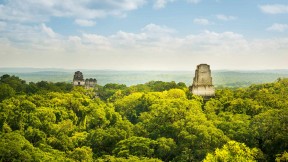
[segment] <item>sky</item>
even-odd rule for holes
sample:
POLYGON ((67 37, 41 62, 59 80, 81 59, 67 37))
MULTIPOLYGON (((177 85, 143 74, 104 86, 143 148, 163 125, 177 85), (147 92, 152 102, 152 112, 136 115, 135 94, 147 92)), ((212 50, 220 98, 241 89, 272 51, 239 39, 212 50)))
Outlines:
POLYGON ((169 71, 186 70, 194 70, 198 64, 205 63, 210 65, 211 69, 242 70, 288 69, 288 0, 282 0, 62 0, 0 0, 0 67, 24 67, 47 68, 84 69, 139 70, 165 70, 169 71))

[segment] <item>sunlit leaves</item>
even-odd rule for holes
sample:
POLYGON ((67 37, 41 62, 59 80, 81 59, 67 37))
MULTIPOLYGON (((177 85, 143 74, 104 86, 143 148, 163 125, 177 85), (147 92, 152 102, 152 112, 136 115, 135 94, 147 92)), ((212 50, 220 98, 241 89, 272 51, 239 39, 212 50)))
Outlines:
POLYGON ((270 158, 276 154, 280 154, 282 152, 286 149, 287 149, 288 143, 288 108, 284 108, 286 109, 277 110, 275 109, 264 112, 256 116, 252 119, 251 126, 253 130, 253 135, 256 140, 258 140, 258 147, 262 149, 263 152, 269 154, 270 158))
POLYGON ((157 142, 148 138, 138 137, 137 137, 134 136, 127 139, 123 140, 118 143, 113 151, 113 154, 120 157, 128 157, 131 155, 141 157, 152 157, 152 156, 154 153, 157 142))
POLYGON ((258 158, 262 159, 263 158, 260 150, 259 150, 255 148, 251 149, 244 144, 243 143, 239 143, 235 141, 230 141, 226 144, 220 149, 217 148, 213 154, 211 154, 209 153, 204 160, 204 162, 214 162, 219 161, 232 162, 236 161, 247 162, 256 162, 258 158))

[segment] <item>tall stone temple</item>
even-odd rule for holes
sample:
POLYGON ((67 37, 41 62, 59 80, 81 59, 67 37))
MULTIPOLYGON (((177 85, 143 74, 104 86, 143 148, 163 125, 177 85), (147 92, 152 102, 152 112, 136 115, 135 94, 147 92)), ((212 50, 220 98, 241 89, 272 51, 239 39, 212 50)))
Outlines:
POLYGON ((76 71, 74 75, 73 81, 73 85, 76 86, 82 86, 86 88, 86 89, 90 88, 94 88, 96 86, 97 82, 97 80, 92 78, 86 79, 84 81, 84 78, 82 72, 78 71, 76 71))
POLYGON ((197 69, 195 71, 195 76, 193 80, 193 83, 191 87, 191 92, 196 95, 202 96, 207 99, 208 98, 215 96, 215 89, 212 83, 212 79, 211 74, 210 65, 206 64, 199 64, 201 65, 197 65, 197 69))

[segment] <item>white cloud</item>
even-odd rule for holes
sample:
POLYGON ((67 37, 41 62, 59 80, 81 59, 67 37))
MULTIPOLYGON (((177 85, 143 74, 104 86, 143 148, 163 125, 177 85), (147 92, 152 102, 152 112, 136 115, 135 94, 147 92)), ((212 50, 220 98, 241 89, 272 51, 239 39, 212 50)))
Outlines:
POLYGON ((218 68, 250 68, 285 67, 287 63, 288 38, 266 39, 261 39, 255 40, 247 39, 241 34, 229 31, 223 32, 205 31, 192 35, 180 36, 172 35, 176 31, 168 27, 155 24, 149 24, 145 26, 138 32, 133 32, 119 31, 110 35, 101 35, 86 33, 79 35, 67 36, 59 35, 46 25, 42 25, 32 27, 20 25, 21 26, 9 26, 9 32, 4 32, 0 31, 0 35, 7 40, 0 39, 0 46, 1 50, 0 55, 2 62, 1 66, 20 66, 76 68, 118 69, 151 70, 165 70, 169 69, 174 70, 189 70, 194 69, 194 66, 202 62, 206 62, 218 68), (242 64, 245 60, 245 65, 242 64))
POLYGON ((96 23, 95 21, 82 19, 76 19, 75 22, 76 24, 81 26, 88 27, 94 26, 96 23))
MULTIPOLYGON (((178 0, 153 0, 155 1, 153 7, 153 8, 158 9, 165 8, 168 3, 173 3, 171 2, 180 1, 178 0)), ((186 0, 186 2, 194 4, 197 4, 201 2, 203 0, 186 0)))
POLYGON ((166 26, 162 26, 154 24, 151 23, 151 24, 146 25, 143 29, 142 27, 142 31, 150 33, 170 33, 168 34, 172 33, 174 33, 177 32, 173 29, 169 28, 166 26))
MULTIPOLYGON (((138 9, 149 2, 149 0, 83 0, 77 1, 67 0, 63 1, 55 0, 36 0, 6 0, 4 4, 0 4, 0 15, 1 19, 5 21, 24 22, 36 22, 41 23, 46 22, 53 17, 67 17, 82 20, 80 19, 86 20, 93 21, 96 19, 111 16, 122 17, 126 16, 127 12, 138 9)), ((164 8, 168 3, 172 3, 181 0, 153 0, 153 7, 157 9, 164 8)), ((200 0, 184 0, 188 3, 196 4, 202 1, 200 0)))
POLYGON ((68 39, 69 42, 79 43, 83 40, 78 36, 69 36, 68 39))
POLYGON ((131 33, 122 31, 118 31, 117 33, 113 35, 108 38, 112 45, 113 43, 115 49, 116 48, 125 48, 125 47, 130 49, 139 48, 137 47, 144 45, 148 38, 148 35, 145 33, 131 33))
POLYGON ((247 48, 247 42, 241 34, 236 33, 227 31, 228 32, 219 33, 206 30, 196 35, 189 35, 184 39, 188 47, 194 49, 192 48, 198 49, 199 52, 203 52, 208 51, 212 52, 213 51, 221 51, 224 53, 226 53, 230 51, 238 51, 235 49, 242 49, 242 50, 247 48))
POLYGON ((52 28, 47 27, 45 24, 41 24, 41 27, 42 31, 50 37, 53 38, 57 37, 58 34, 54 32, 52 28))
POLYGON ((288 29, 288 24, 282 24, 276 23, 266 29, 269 31, 272 31, 283 32, 288 29))
POLYGON ((153 7, 157 9, 164 8, 166 6, 167 2, 167 0, 155 0, 155 2, 153 6, 153 7))
MULTIPOLYGON (((153 5, 153 8, 158 9, 165 8, 168 3, 170 3, 175 2, 180 0, 153 0, 155 1, 153 5)), ((202 1, 203 0, 186 0, 187 3, 197 4, 198 3, 202 1)))
POLYGON ((288 11, 288 5, 274 4, 272 5, 263 5, 259 6, 262 12, 269 14, 284 14, 286 13, 287 15, 288 11))
MULTIPOLYGON (((29 7, 24 0, 22 4, 20 0, 18 2, 15 0, 16 1, 10 0, 11 1, 7 0, 7 4, 0 4, 0 16, 2 20, 7 21, 26 22, 31 22, 40 21, 41 23, 41 20, 45 21, 47 20, 46 16, 44 16, 41 14, 34 14, 28 9, 29 7)), ((35 4, 31 4, 31 10, 32 8, 34 12, 38 12, 39 11, 38 8, 36 8, 35 4)))
POLYGON ((7 25, 7 23, 5 22, 0 21, 0 32, 1 30, 5 30, 5 29, 7 25))
POLYGON ((212 24, 209 20, 202 18, 197 18, 193 20, 193 23, 200 25, 211 25, 212 24))
POLYGON ((115 39, 124 40, 128 40, 130 42, 134 42, 140 40, 146 40, 147 38, 147 34, 145 33, 130 33, 122 31, 118 31, 116 34, 111 36, 110 38, 115 39))
POLYGON ((115 8, 120 8, 121 10, 121 7, 123 11, 123 9, 126 10, 133 10, 137 9, 141 6, 146 3, 146 0, 109 0, 111 1, 107 3, 112 4, 114 4, 115 8))
POLYGON ((102 48, 109 49, 111 45, 110 42, 109 38, 108 38, 104 36, 93 34, 83 34, 82 37, 82 42, 85 43, 90 44, 97 45, 97 47, 102 48))
POLYGON ((25 25, 13 23, 7 23, 6 27, 3 28, 3 30, 0 30, 0 37, 10 41, 14 44, 18 45, 22 44, 20 45, 36 44, 40 42, 59 41, 61 40, 61 35, 57 33, 51 28, 49 27, 44 23, 37 25, 25 25))
POLYGON ((187 2, 196 4, 202 1, 200 0, 187 0, 187 2))
POLYGON ((44 22, 48 20, 52 17, 70 17, 78 19, 93 19, 100 18, 108 16, 123 16, 128 11, 134 10, 145 4, 147 0, 102 0, 104 1, 96 0, 70 1, 48 0, 50 1, 44 0, 7 0, 5 4, 0 4, 0 16, 2 20, 10 21, 25 22, 44 22))
POLYGON ((218 14, 217 16, 216 14, 217 19, 225 21, 235 20, 237 18, 233 16, 224 15, 222 14, 218 14))

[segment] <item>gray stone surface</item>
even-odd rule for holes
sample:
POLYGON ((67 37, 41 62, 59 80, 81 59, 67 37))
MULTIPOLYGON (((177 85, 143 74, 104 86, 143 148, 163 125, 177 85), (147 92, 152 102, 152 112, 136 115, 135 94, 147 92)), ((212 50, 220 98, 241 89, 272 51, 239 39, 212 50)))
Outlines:
POLYGON ((97 82, 97 80, 92 78, 88 79, 86 79, 85 82, 85 87, 88 88, 92 88, 96 86, 97 82))
POLYGON ((201 65, 197 65, 197 69, 195 71, 195 76, 193 80, 193 85, 192 83, 191 91, 193 94, 205 97, 210 97, 215 96, 215 89, 212 83, 212 80, 210 66, 207 64, 199 64, 201 65))

